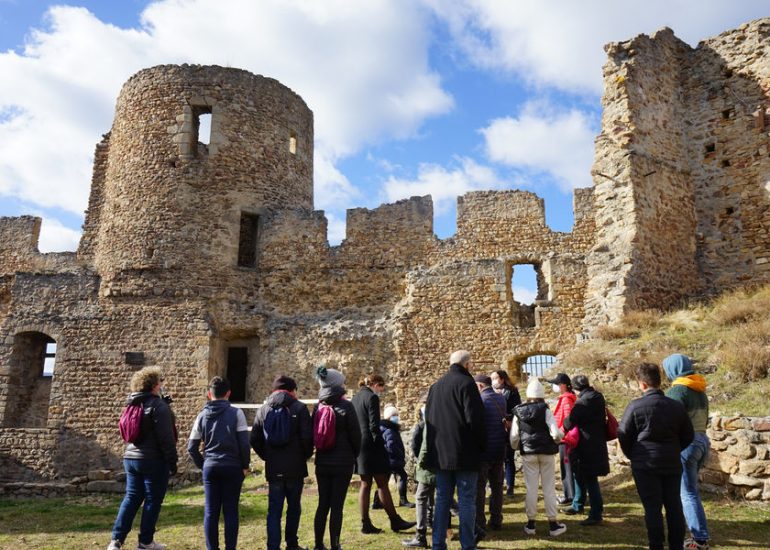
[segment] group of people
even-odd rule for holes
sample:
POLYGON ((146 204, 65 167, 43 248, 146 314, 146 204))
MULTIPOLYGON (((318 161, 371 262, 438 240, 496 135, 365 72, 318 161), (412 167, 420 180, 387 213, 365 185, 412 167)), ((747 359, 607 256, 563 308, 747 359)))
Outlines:
MULTIPOLYGON (((386 511, 393 532, 417 528, 413 537, 402 542, 405 547, 445 549, 453 507, 458 517, 461 549, 473 550, 489 531, 501 530, 504 493, 513 494, 515 474, 514 452, 520 453, 525 487, 525 535, 536 535, 538 490, 541 486, 549 535, 556 538, 567 530, 557 518, 559 504, 568 504, 562 514, 588 514, 579 524, 588 527, 603 522, 603 501, 598 477, 609 474, 607 411, 604 396, 590 385, 586 376, 560 373, 548 381, 559 397, 552 412, 545 400, 545 388, 536 377, 528 382, 524 401, 505 371, 474 375, 470 352, 459 350, 450 355, 449 370, 431 386, 420 409, 410 446, 416 462, 416 522, 404 520, 397 511, 387 483, 394 473, 399 479, 399 505, 408 507, 404 449, 397 407, 388 404, 381 419, 379 395, 385 390, 385 378, 375 374, 364 377, 352 399, 347 400, 344 373, 320 366, 315 373, 320 389, 312 413, 297 397, 297 382, 285 374, 276 378, 265 404, 259 408, 250 432, 243 411, 229 404, 230 390, 227 380, 216 376, 208 384, 208 402, 193 424, 187 447, 190 458, 202 470, 205 499, 204 532, 207 549, 218 549, 219 517, 223 514, 225 549, 236 549, 238 533, 238 506, 242 484, 249 470, 250 448, 264 461, 268 485, 267 550, 279 550, 283 537, 287 550, 305 550, 298 541, 302 494, 308 461, 314 453, 318 503, 314 518, 314 550, 327 550, 324 539, 328 527, 330 550, 341 550, 341 533, 345 498, 354 473, 360 475, 359 504, 362 534, 381 533, 370 518, 371 492, 376 484, 374 507, 386 511), (559 457, 563 494, 556 496, 555 456, 559 457), (487 485, 490 489, 488 521, 485 512, 487 485), (287 513, 282 530, 284 502, 287 513)), ((657 365, 643 364, 636 371, 643 397, 632 402, 623 415, 617 434, 623 452, 628 456, 644 510, 650 549, 664 548, 663 507, 666 511, 669 549, 707 550, 709 537, 696 479, 708 453, 709 441, 705 433, 708 411, 704 378, 694 373, 690 359, 680 354, 665 359, 662 367, 673 384, 666 397, 660 390, 661 374, 657 365), (693 537, 685 540, 685 521, 693 537)), ((162 372, 150 366, 134 374, 129 403, 142 405, 141 439, 127 445, 124 458, 126 493, 116 518, 108 550, 121 550, 140 506, 143 510, 137 549, 163 550, 166 546, 154 541, 155 526, 170 476, 177 468, 176 433, 172 411, 161 393, 162 372)))

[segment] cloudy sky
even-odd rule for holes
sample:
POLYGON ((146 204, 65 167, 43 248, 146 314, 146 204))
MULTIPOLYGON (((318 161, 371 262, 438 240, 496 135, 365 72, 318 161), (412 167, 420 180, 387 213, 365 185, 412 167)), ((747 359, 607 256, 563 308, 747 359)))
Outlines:
POLYGON ((111 124, 116 97, 123 82, 139 69, 163 63, 199 63, 238 67, 276 78, 299 93, 315 113, 315 205, 328 215, 332 245, 344 238, 345 207, 375 206, 415 195, 433 195, 436 233, 441 238, 454 234, 456 196, 471 190, 520 188, 534 191, 546 200, 547 221, 554 230, 569 231, 572 224, 572 188, 589 185, 594 136, 599 130, 603 45, 669 26, 689 45, 770 13, 767 0, 648 0, 641 2, 582 0, 521 1, 507 0, 69 0, 0 0, 0 216, 32 214, 44 217, 40 246, 42 251, 75 250, 88 198, 93 148, 111 124))

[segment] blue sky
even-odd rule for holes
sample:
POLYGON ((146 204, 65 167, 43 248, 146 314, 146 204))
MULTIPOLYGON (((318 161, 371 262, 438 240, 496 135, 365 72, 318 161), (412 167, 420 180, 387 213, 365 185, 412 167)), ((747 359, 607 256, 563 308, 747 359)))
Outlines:
MULTIPOLYGON (((0 0, 0 217, 32 213, 44 217, 40 246, 42 251, 75 250, 89 193, 92 153, 102 134, 109 130, 120 85, 138 69, 162 63, 210 63, 238 67, 276 78, 299 93, 314 111, 316 139, 315 172, 316 208, 326 211, 333 245, 344 238, 345 208, 370 207, 415 195, 433 194, 436 234, 443 238, 455 233, 455 196, 476 189, 528 189, 545 198, 547 223, 554 230, 569 231, 572 224, 572 188, 589 185, 594 136, 599 132, 603 45, 669 26, 690 45, 756 18, 770 15, 770 5, 761 0, 651 0, 636 3, 589 0, 514 1, 488 0, 161 0, 84 1, 0 0)), ((535 287, 531 275, 519 295, 523 297, 535 287)))

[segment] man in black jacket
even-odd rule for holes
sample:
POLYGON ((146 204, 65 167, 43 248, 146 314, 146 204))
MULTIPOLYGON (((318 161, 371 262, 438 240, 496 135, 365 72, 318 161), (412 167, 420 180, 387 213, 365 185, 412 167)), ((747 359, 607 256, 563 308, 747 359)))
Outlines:
POLYGON ((296 382, 288 376, 278 376, 273 383, 273 390, 263 406, 257 412, 250 439, 251 446, 260 458, 265 461, 265 476, 268 481, 268 512, 266 521, 268 550, 280 550, 281 536, 281 518, 284 499, 287 503, 285 534, 287 550, 304 550, 298 543, 297 533, 301 514, 301 507, 300 503, 304 480, 308 473, 306 461, 312 456, 313 447, 312 421, 306 406, 296 399, 296 382), (290 421, 288 440, 270 443, 271 427, 265 425, 268 414, 277 415, 284 414, 283 408, 287 408, 290 421))
POLYGON ((484 409, 480 394, 469 371, 472 366, 470 353, 461 349, 451 354, 449 371, 430 387, 426 405, 426 449, 425 466, 436 472, 436 494, 432 538, 432 549, 437 550, 446 550, 446 532, 449 521, 449 507, 456 485, 458 493, 461 550, 472 550, 476 548, 474 531, 476 486, 482 455, 486 447, 486 431, 484 423, 484 409))
POLYGON ((681 403, 666 397, 659 388, 661 379, 660 370, 656 364, 643 363, 637 367, 636 374, 643 396, 631 402, 625 410, 618 429, 618 438, 623 452, 631 461, 632 472, 645 512, 645 522, 648 534, 649 549, 662 550, 664 546, 663 516, 661 508, 665 506, 669 549, 682 549, 685 535, 685 525, 679 490, 682 472, 680 452, 692 442, 694 435, 692 423, 681 403))

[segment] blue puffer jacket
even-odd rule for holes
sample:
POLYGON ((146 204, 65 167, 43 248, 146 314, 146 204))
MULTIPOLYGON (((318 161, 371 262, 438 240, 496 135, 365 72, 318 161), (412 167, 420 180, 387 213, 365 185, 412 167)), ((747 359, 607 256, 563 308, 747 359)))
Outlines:
POLYGON ((381 420, 380 425, 380 429, 384 438, 385 448, 387 452, 389 464, 392 471, 400 470, 406 465, 405 456, 405 449, 402 438, 400 434, 400 426, 389 420, 381 420))
POLYGON ((492 463, 499 462, 503 462, 508 442, 508 434, 503 423, 503 418, 507 417, 507 404, 504 396, 495 392, 492 388, 488 387, 481 392, 481 397, 484 408, 484 422, 487 442, 486 449, 481 456, 481 461, 492 463))

